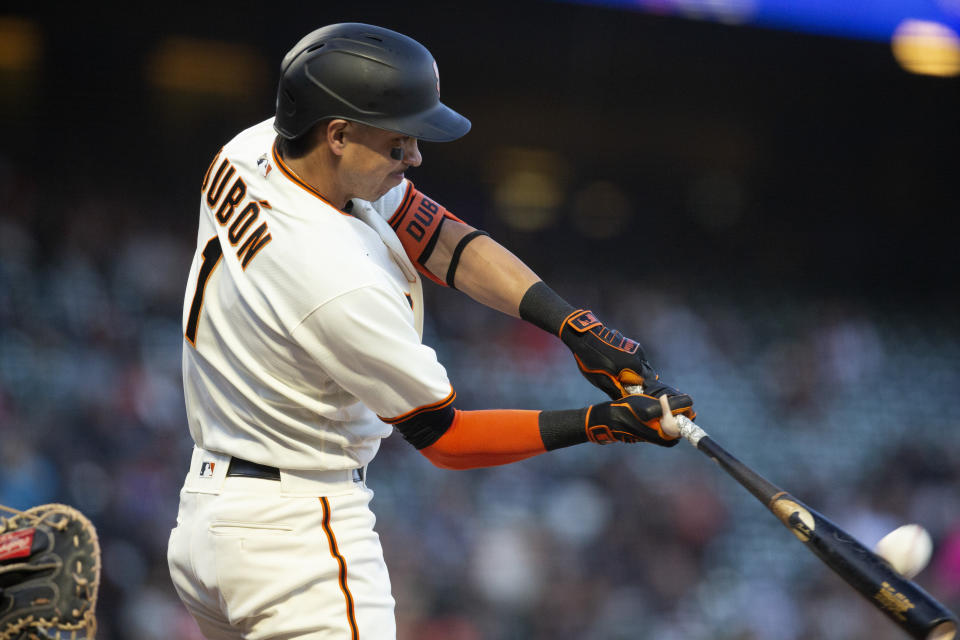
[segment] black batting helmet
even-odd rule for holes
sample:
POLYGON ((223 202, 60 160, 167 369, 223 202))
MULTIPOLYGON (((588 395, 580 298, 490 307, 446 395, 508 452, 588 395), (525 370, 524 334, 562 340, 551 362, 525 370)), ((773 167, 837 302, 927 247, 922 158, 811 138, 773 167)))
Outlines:
POLYGON ((385 28, 359 23, 340 23, 319 28, 301 39, 283 58, 277 99, 274 129, 284 138, 293 139, 307 132, 312 125, 325 118, 341 118, 404 134, 421 140, 438 142, 454 140, 466 134, 471 126, 470 121, 439 101, 439 76, 435 61, 427 49, 415 40, 385 28))

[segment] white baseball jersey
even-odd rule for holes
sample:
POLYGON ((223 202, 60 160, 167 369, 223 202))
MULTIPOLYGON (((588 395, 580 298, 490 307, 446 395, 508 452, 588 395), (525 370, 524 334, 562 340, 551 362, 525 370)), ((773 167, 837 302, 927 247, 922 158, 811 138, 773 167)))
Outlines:
POLYGON ((348 469, 366 466, 392 428, 376 417, 394 418, 452 396, 451 384, 434 351, 421 343, 422 303, 419 278, 387 222, 408 192, 406 180, 375 203, 355 202, 355 215, 344 213, 295 176, 274 151, 275 133, 270 119, 240 133, 216 156, 203 181, 198 242, 185 293, 183 371, 186 407, 191 435, 198 446, 282 469, 348 469))

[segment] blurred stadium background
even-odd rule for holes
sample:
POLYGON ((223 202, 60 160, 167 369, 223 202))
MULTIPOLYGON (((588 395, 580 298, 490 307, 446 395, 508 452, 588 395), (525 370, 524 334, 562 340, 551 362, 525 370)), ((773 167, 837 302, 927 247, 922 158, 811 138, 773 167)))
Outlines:
MULTIPOLYGON (((899 523, 920 522, 933 533, 936 555, 917 581, 955 611, 960 610, 960 364, 957 243, 950 222, 957 214, 960 136, 960 4, 955 0, 816 1, 750 0, 642 0, 604 3, 540 2, 342 6, 237 2, 180 9, 161 4, 105 12, 76 2, 5 9, 0 20, 0 503, 22 508, 55 500, 86 510, 100 529, 105 558, 100 610, 102 640, 199 638, 170 586, 164 554, 190 449, 180 385, 181 298, 195 238, 200 178, 214 153, 235 132, 270 115, 280 57, 302 34, 326 23, 361 20, 396 29, 426 43, 439 62, 444 100, 474 121, 472 133, 454 144, 423 146, 424 166, 410 174, 418 187, 519 254, 558 291, 642 342, 666 380, 695 395, 701 423, 737 455, 871 545, 899 523)), ((751 497, 689 447, 580 447, 499 469, 458 472, 437 470, 397 437, 391 437, 369 470, 379 530, 391 569, 402 640, 558 639, 753 640, 901 638, 895 628, 804 550, 751 497)), ((579 375, 562 345, 535 329, 472 304, 460 294, 428 285, 428 341, 446 364, 464 408, 567 408, 602 399, 579 375)))

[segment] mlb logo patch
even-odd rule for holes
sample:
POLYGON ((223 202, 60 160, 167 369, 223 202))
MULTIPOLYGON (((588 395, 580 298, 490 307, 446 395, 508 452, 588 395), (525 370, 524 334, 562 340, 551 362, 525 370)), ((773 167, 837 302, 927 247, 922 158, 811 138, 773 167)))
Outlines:
POLYGON ((257 162, 258 172, 262 177, 266 178, 272 169, 272 167, 265 153, 258 158, 257 162))
POLYGON ((211 461, 204 461, 201 463, 200 474, 200 478, 212 478, 214 474, 214 468, 216 463, 211 461))

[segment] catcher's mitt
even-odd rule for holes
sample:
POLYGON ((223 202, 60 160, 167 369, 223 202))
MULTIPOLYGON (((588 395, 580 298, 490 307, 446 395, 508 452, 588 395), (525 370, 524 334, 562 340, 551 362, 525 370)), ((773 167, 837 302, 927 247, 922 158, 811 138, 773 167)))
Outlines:
POLYGON ((0 505, 0 509, 14 515, 0 518, 0 640, 37 640, 49 638, 68 640, 92 639, 96 630, 95 608, 100 576, 100 549, 95 527, 80 511, 63 504, 44 504, 22 512, 0 505))

